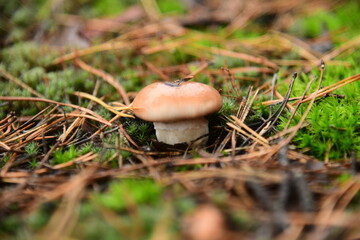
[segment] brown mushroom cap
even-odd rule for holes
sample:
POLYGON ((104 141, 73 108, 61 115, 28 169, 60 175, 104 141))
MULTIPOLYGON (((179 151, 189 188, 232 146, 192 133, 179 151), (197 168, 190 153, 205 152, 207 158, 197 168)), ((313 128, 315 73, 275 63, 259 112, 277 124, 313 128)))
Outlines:
POLYGON ((178 84, 173 84, 160 82, 156 82, 149 85, 140 91, 133 102, 134 112, 136 116, 146 121, 159 122, 172 122, 201 117, 217 111, 222 107, 222 99, 217 90, 208 85, 196 82, 185 82, 178 84))

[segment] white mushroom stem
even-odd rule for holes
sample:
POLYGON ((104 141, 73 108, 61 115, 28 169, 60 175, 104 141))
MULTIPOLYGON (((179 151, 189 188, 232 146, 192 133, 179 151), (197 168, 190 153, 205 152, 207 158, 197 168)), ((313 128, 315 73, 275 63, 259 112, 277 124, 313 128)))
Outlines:
POLYGON ((189 144, 192 141, 208 133, 209 131, 208 126, 208 122, 205 118, 201 117, 201 118, 172 122, 164 123, 166 122, 154 122, 154 127, 156 131, 156 134, 158 141, 166 143, 172 145, 179 143, 183 143, 185 142, 189 144))

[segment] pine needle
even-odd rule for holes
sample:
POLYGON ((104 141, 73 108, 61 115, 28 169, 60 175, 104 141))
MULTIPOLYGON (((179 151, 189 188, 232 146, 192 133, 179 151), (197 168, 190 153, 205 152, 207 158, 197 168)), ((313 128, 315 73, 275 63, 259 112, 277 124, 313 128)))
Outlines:
POLYGON ((130 110, 133 108, 129 107, 117 107, 116 109, 113 107, 107 104, 100 99, 90 94, 81 92, 74 92, 73 94, 80 97, 86 98, 95 102, 99 104, 108 110, 122 117, 127 117, 134 118, 134 116, 117 111, 118 110, 130 110))

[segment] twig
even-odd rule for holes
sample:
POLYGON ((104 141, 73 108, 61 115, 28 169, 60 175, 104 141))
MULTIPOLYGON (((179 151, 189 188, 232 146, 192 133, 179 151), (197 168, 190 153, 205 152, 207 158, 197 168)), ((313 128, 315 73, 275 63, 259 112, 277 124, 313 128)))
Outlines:
POLYGON ((307 85, 303 94, 303 95, 300 100, 297 104, 294 110, 288 120, 285 127, 284 126, 284 130, 288 129, 288 127, 290 124, 297 111, 300 106, 301 102, 305 97, 310 88, 311 85, 315 79, 316 78, 312 78, 307 85))
POLYGON ((117 82, 111 75, 99 69, 94 68, 90 66, 81 60, 77 58, 76 60, 75 58, 75 63, 81 68, 89 72, 102 78, 103 79, 115 88, 124 101, 124 102, 126 105, 130 105, 130 101, 128 96, 125 90, 122 86, 122 85, 117 82))
MULTIPOLYGON (((279 70, 277 69, 274 74, 271 82, 271 95, 270 99, 271 101, 274 100, 274 96, 276 89, 276 85, 278 73, 279 70)), ((272 108, 273 108, 271 104, 270 109, 270 115, 272 115, 272 108)))
POLYGON ((73 92, 74 95, 81 97, 87 98, 99 104, 108 110, 122 117, 127 117, 134 118, 134 116, 117 111, 116 109, 120 110, 129 110, 133 108, 129 107, 126 107, 128 106, 122 107, 117 107, 115 110, 115 108, 107 104, 100 99, 90 94, 82 92, 73 92))
POLYGON ((43 102, 59 105, 66 106, 83 111, 92 115, 97 118, 95 119, 109 126, 111 126, 111 123, 110 123, 105 119, 96 113, 86 108, 72 104, 63 103, 54 101, 52 100, 40 98, 26 97, 6 97, 0 96, 0 101, 26 101, 43 102))
POLYGON ((40 98, 46 98, 46 97, 39 93, 28 85, 20 80, 16 78, 6 71, 4 69, 0 68, 0 75, 9 80, 13 82, 24 89, 28 91, 32 94, 40 98))
POLYGON ((332 59, 341 53, 349 49, 358 46, 356 45, 360 45, 360 35, 349 41, 344 43, 339 47, 324 55, 322 58, 325 61, 327 61, 332 59))

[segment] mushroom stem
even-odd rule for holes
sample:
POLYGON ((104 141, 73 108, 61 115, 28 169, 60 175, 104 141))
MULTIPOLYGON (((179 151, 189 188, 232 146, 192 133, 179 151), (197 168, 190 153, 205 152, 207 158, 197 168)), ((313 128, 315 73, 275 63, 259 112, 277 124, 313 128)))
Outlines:
POLYGON ((208 122, 204 117, 199 118, 174 122, 154 122, 154 126, 156 131, 156 134, 158 141, 166 143, 172 145, 185 142, 189 144, 192 141, 206 134, 209 132, 208 127, 208 122))

